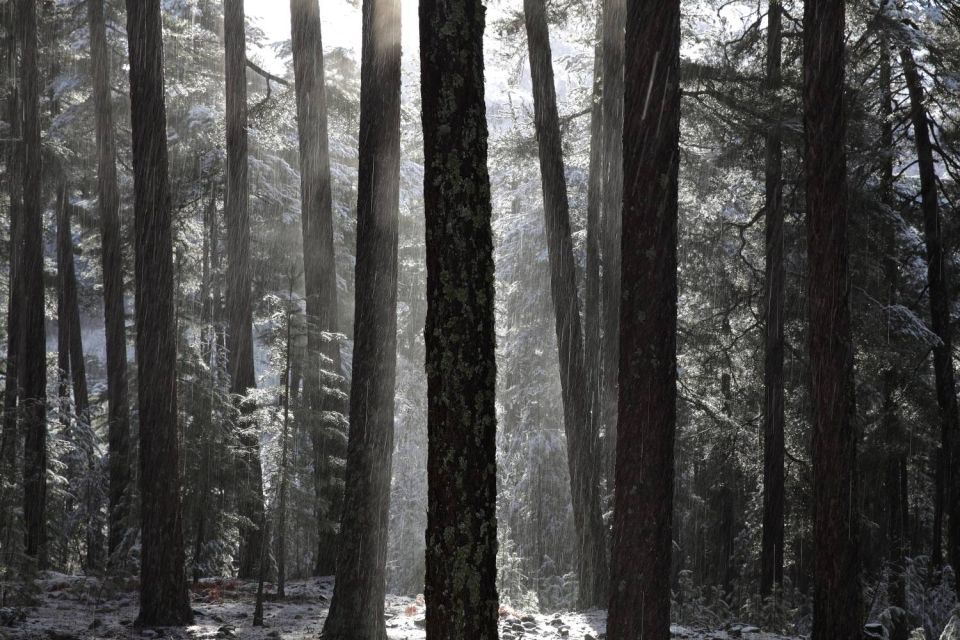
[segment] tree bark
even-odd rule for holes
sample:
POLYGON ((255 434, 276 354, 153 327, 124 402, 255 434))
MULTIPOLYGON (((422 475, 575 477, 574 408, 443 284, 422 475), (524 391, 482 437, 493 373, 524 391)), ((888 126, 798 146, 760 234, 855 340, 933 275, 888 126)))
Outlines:
POLYGON ((338 516, 322 506, 325 501, 324 493, 332 490, 332 469, 327 463, 327 437, 320 418, 329 403, 322 389, 321 377, 322 359, 328 359, 330 368, 339 375, 341 366, 338 342, 323 343, 322 332, 336 332, 338 308, 330 168, 321 25, 317 0, 290 0, 292 48, 294 67, 301 178, 301 218, 303 242, 307 327, 307 346, 304 365, 304 400, 312 420, 310 428, 314 451, 315 516, 318 523, 318 545, 314 569, 316 575, 333 574, 336 557, 336 532, 324 525, 338 516))
POLYGON ((601 251, 602 273, 601 291, 602 337, 601 355, 600 410, 607 444, 605 469, 608 489, 613 486, 615 455, 615 444, 617 440, 618 374, 619 360, 621 261, 620 251, 621 217, 623 186, 624 72, 624 28, 626 12, 626 0, 603 0, 603 80, 604 84, 602 101, 603 141, 603 186, 601 251))
MULTIPOLYGON (((909 512, 906 487, 907 448, 894 394, 903 381, 897 352, 889 350, 889 363, 883 374, 883 403, 882 414, 884 443, 886 451, 884 477, 887 517, 888 575, 888 596, 890 604, 907 610, 904 557, 908 554, 907 535, 909 528, 909 512)), ((883 280, 888 310, 899 302, 900 279, 896 229, 894 221, 894 169, 893 100, 891 84, 891 57, 887 33, 883 31, 880 35, 880 50, 881 126, 880 143, 883 155, 880 182, 883 223, 881 241, 883 280)))
POLYGON ((765 178, 765 211, 766 249, 765 284, 766 288, 764 384, 765 390, 763 492, 763 521, 761 559, 761 594, 769 595, 775 586, 782 586, 783 574, 784 519, 785 498, 784 477, 784 385, 783 374, 784 352, 784 217, 782 199, 782 148, 780 122, 782 117, 779 94, 781 83, 782 41, 780 0, 769 0, 767 50, 765 89, 773 109, 773 120, 766 133, 765 178))
POLYGON ((77 285, 72 234, 71 207, 67 186, 64 182, 58 195, 58 224, 57 228, 59 285, 63 298, 63 315, 57 317, 65 338, 64 343, 68 360, 66 370, 71 381, 74 401, 74 411, 76 418, 89 425, 89 397, 83 352, 77 285))
POLYGON ((591 429, 590 399, 585 372, 584 350, 573 248, 570 232, 569 210, 546 11, 544 0, 523 0, 534 96, 535 122, 539 153, 549 258, 551 269, 551 292, 554 305, 568 463, 577 543, 578 606, 582 609, 603 606, 607 597, 607 575, 606 540, 600 507, 600 453, 597 433, 591 429))
POLYGON ((363 32, 361 70, 361 93, 354 342, 344 509, 338 548, 336 585, 323 635, 333 640, 387 640, 384 619, 385 582, 394 427, 395 384, 397 353, 397 303, 401 95, 400 0, 364 0, 363 5, 363 32))
POLYGON ((625 88, 623 142, 623 175, 631 178, 624 181, 620 329, 620 373, 611 586, 607 633, 610 640, 669 639, 674 450, 676 421, 677 239, 680 103, 679 70, 680 0, 658 3, 630 3, 627 10, 625 88))
POLYGON ((290 277, 288 288, 285 335, 284 372, 284 392, 282 402, 283 413, 281 439, 281 458, 279 466, 278 497, 277 553, 277 598, 285 598, 286 574, 286 529, 287 511, 288 475, 289 416, 290 412, 292 335, 295 274, 290 277))
MULTIPOLYGON (((601 298, 600 244, 602 239, 601 220, 604 180, 603 171, 604 149, 603 106, 603 15, 597 15, 596 42, 594 49, 593 82, 591 101, 590 147, 586 221, 586 249, 584 313, 584 364, 587 388, 589 395, 589 431, 599 436, 601 424, 601 298)), ((601 442, 599 453, 602 459, 607 442, 601 442)), ((604 479, 608 479, 600 466, 600 472, 604 479)), ((606 490, 612 490, 612 484, 606 490)))
MULTIPOLYGON (((73 401, 73 417, 77 420, 78 436, 75 441, 88 444, 78 431, 91 429, 89 405, 89 397, 83 351, 77 281, 75 269, 71 219, 72 207, 65 178, 61 178, 57 196, 57 263, 58 285, 58 362, 61 376, 60 391, 63 412, 69 411, 69 391, 68 380, 72 383, 73 401)), ((99 507, 96 503, 96 491, 85 489, 86 493, 81 496, 88 519, 85 526, 86 548, 84 568, 90 572, 99 568, 101 556, 99 507)), ((85 458, 88 473, 96 473, 94 453, 89 447, 80 451, 85 458)), ((70 416, 66 413, 61 413, 61 421, 69 428, 70 416)))
POLYGON ((496 590, 496 454, 494 274, 483 72, 484 5, 478 0, 422 0, 420 7, 420 43, 427 270, 427 310, 425 337, 428 396, 428 518, 426 537, 426 633, 429 640, 494 640, 498 635, 498 598, 496 590))
POLYGON ((41 141, 40 137, 37 21, 36 6, 33 0, 18 0, 17 20, 21 33, 20 88, 22 92, 22 177, 22 242, 18 265, 23 289, 22 368, 18 373, 21 389, 20 405, 24 442, 24 497, 25 553, 43 565, 46 559, 46 470, 47 464, 46 441, 46 349, 43 272, 43 216, 41 196, 41 141))
POLYGON ((238 490, 239 513, 250 522, 240 527, 240 539, 238 577, 249 579, 257 576, 262 534, 260 527, 264 509, 258 432, 253 426, 241 424, 251 408, 242 398, 256 386, 253 355, 251 273, 250 264, 250 232, 248 202, 248 163, 246 62, 244 0, 226 0, 224 4, 224 35, 226 94, 226 132, 227 172, 225 214, 227 233, 227 285, 226 300, 228 317, 227 348, 230 391, 237 399, 240 414, 239 437, 240 444, 238 490))
POLYGON ((110 62, 106 31, 103 0, 87 0, 97 149, 97 188, 102 248, 102 261, 107 370, 109 487, 108 492, 108 553, 112 554, 122 542, 129 510, 130 460, 130 433, 127 379, 126 336, 121 239, 120 202, 116 163, 116 149, 110 83, 110 62))
POLYGON ((941 342, 933 348, 936 393, 941 425, 941 440, 935 509, 942 514, 935 520, 933 560, 938 566, 943 560, 941 545, 943 511, 947 513, 948 527, 946 560, 954 567, 960 567, 960 471, 956 470, 960 443, 960 425, 955 387, 951 331, 948 262, 945 258, 944 240, 939 211, 935 164, 929 130, 928 116, 924 101, 924 89, 911 50, 905 47, 899 51, 910 98, 910 107, 921 185, 921 206, 927 257, 927 273, 932 329, 941 342))
POLYGON ((172 214, 169 189, 163 73, 163 53, 160 0, 126 0, 133 155, 135 225, 136 341, 140 436, 140 488, 142 504, 150 506, 141 510, 141 560, 139 625, 182 625, 193 621, 185 581, 180 494, 180 469, 177 412, 176 345, 173 312, 174 283, 172 214))
POLYGON ((859 567, 856 461, 856 433, 853 374, 853 351, 850 325, 846 183, 844 92, 844 3, 839 0, 809 0, 805 3, 803 28, 805 156, 808 233, 810 352, 813 410, 814 539, 815 547, 813 640, 862 637, 862 627, 859 567))
MULTIPOLYGON (((19 393, 18 372, 22 357, 22 302, 23 298, 22 279, 18 266, 21 249, 20 231, 22 212, 22 184, 21 145, 15 142, 9 145, 7 157, 7 184, 10 202, 10 219, 9 284, 6 332, 7 336, 4 393, 3 430, 0 442, 0 469, 5 477, 13 478, 19 446, 17 401, 19 393)), ((21 115, 19 90, 15 86, 10 88, 7 98, 8 120, 11 126, 10 137, 16 140, 21 136, 20 119, 21 115)), ((16 61, 19 32, 8 41, 8 57, 16 61)), ((8 13, 12 22, 8 25, 11 33, 20 31, 16 27, 16 5, 8 13)))

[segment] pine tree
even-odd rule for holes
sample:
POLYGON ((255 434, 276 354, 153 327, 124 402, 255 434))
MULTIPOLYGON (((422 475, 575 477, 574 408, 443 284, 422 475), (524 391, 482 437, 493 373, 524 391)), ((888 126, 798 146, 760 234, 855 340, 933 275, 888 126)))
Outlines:
POLYGON ((168 170, 160 0, 127 0, 127 36, 128 40, 134 186, 135 234, 136 351, 139 410, 140 456, 141 530, 140 611, 136 622, 140 625, 182 625, 193 621, 185 582, 180 495, 180 458, 177 421, 176 344, 173 311, 174 278, 173 261, 173 235, 168 170))
POLYGON ((423 1, 420 6, 421 99, 424 146, 424 200, 426 227, 427 313, 425 332, 428 405, 428 519, 426 537, 426 633, 429 640, 494 640, 498 634, 498 600, 496 588, 497 527, 496 522, 496 453, 494 275, 483 73, 484 6, 479 0, 423 1))
POLYGON ((116 149, 110 81, 110 56, 107 42, 103 0, 87 0, 97 151, 97 191, 102 249, 102 264, 107 367, 109 482, 109 515, 108 552, 112 554, 122 541, 130 499, 130 444, 129 405, 127 383, 126 334, 123 283, 123 261, 121 245, 120 202, 116 162, 116 149))
POLYGON ((224 36, 226 91, 226 138, 227 160, 225 216, 227 232, 227 286, 226 297, 228 328, 226 335, 230 392, 238 398, 239 412, 239 513, 249 521, 241 527, 238 577, 251 578, 258 574, 264 506, 258 432, 255 426, 244 424, 252 409, 244 398, 256 385, 253 356, 252 303, 250 256, 250 228, 248 202, 248 157, 245 17, 243 0, 226 0, 224 7, 224 36))
POLYGON ((808 298, 813 410, 813 435, 812 439, 815 561, 813 639, 858 638, 862 636, 858 547, 857 480, 855 475, 856 439, 852 345, 849 300, 849 261, 844 99, 844 34, 845 12, 843 0, 808 0, 804 7, 803 36, 805 158, 809 279, 808 298))
MULTIPOLYGON (((90 402, 84 358, 72 231, 72 210, 66 178, 61 176, 58 188, 56 209, 57 215, 58 362, 60 373, 61 420, 69 430, 69 380, 73 393, 73 416, 76 420, 75 442, 80 440, 80 430, 88 432, 91 427, 90 402)), ((95 503, 95 491, 82 496, 86 503, 79 507, 86 513, 87 521, 84 528, 86 535, 86 555, 84 559, 84 568, 91 572, 99 568, 101 558, 100 539, 99 505, 95 503)), ((89 449, 78 451, 88 473, 95 472, 96 465, 93 452, 89 449)), ((81 473, 79 468, 73 472, 81 473)))
POLYGON ((400 0, 365 0, 363 4, 363 35, 361 69, 360 157, 358 195, 354 343, 350 400, 350 422, 344 507, 338 547, 337 578, 329 615, 324 628, 324 638, 344 640, 387 640, 384 619, 385 577, 394 432, 394 413, 397 349, 397 294, 400 152, 400 99, 401 95, 400 0))
POLYGON ((624 79, 624 29, 626 10, 626 0, 603 0, 602 23, 603 86, 602 103, 603 150, 603 190, 600 244, 602 272, 600 297, 601 315, 601 353, 600 412, 606 439, 606 473, 608 492, 613 486, 614 466, 617 431, 620 301, 621 266, 620 245, 623 179, 624 79))
POLYGON ((947 549, 947 561, 954 567, 960 567, 960 473, 956 469, 960 446, 960 418, 956 394, 951 331, 949 286, 950 278, 938 201, 937 176, 929 128, 929 120, 925 103, 923 85, 911 50, 905 46, 899 52, 909 95, 910 115, 913 130, 921 188, 920 195, 927 263, 927 278, 932 329, 940 343, 933 348, 933 358, 936 394, 941 426, 941 439, 936 479, 936 496, 933 541, 933 559, 936 564, 942 563, 942 530, 943 512, 947 513, 948 526, 947 549))
POLYGON ((46 342, 44 320, 43 245, 41 175, 42 168, 39 111, 39 90, 37 28, 37 8, 33 0, 18 0, 17 20, 21 33, 21 40, 22 144, 21 164, 23 177, 21 226, 22 238, 17 268, 21 275, 23 288, 22 367, 18 372, 22 426, 24 437, 24 517, 26 530, 25 551, 27 555, 37 559, 42 566, 46 563, 46 482, 47 462, 46 439, 46 342))
POLYGON ((620 328, 619 394, 611 584, 607 634, 611 640, 642 638, 654 640, 669 639, 674 450, 677 391, 677 233, 680 109, 679 61, 680 39, 680 1, 628 4, 625 44, 625 81, 623 159, 624 180, 620 328))
POLYGON ((606 553, 606 537, 600 507, 600 455, 598 438, 591 417, 591 397, 587 385, 583 338, 569 215, 561 136, 556 100, 545 0, 524 0, 524 10, 534 97, 535 117, 551 275, 551 290, 555 313, 557 346, 560 366, 568 463, 575 525, 579 591, 578 604, 583 609, 600 606, 606 601, 608 573, 606 553))
POLYGON ((294 68, 301 183, 301 215, 307 324, 307 344, 304 368, 304 401, 310 413, 314 463, 315 516, 319 534, 314 570, 315 575, 333 574, 336 556, 336 536, 328 523, 338 516, 322 506, 330 496, 333 472, 328 463, 328 437, 322 417, 324 411, 336 408, 323 390, 321 374, 326 359, 332 372, 340 372, 339 344, 335 341, 322 341, 321 333, 337 331, 337 286, 328 137, 328 124, 320 15, 317 0, 290 0, 291 38, 294 68))
POLYGON ((775 585, 782 585, 783 574, 784 518, 785 497, 784 478, 784 382, 783 378, 784 344, 784 302, 785 286, 782 178, 782 145, 780 100, 782 55, 781 0, 770 0, 768 7, 767 48, 765 89, 773 109, 772 120, 766 133, 764 218, 766 234, 765 301, 765 331, 764 376, 765 400, 763 442, 763 523, 761 561, 761 594, 769 594, 775 585))
MULTIPOLYGON (((22 214, 22 186, 21 150, 19 143, 10 143, 7 149, 6 157, 7 161, 6 182, 9 198, 9 246, 8 299, 6 333, 7 338, 4 389, 3 428, 0 444, 0 465, 5 481, 14 476, 18 450, 18 370, 21 365, 22 352, 20 346, 22 339, 22 277, 18 268, 21 240, 19 231, 22 214)), ((17 3, 8 3, 5 15, 8 34, 7 45, 8 66, 16 66, 20 29, 16 27, 16 17, 17 3)), ((10 135, 15 140, 20 138, 20 98, 17 83, 13 83, 6 97, 7 118, 10 124, 10 135)))

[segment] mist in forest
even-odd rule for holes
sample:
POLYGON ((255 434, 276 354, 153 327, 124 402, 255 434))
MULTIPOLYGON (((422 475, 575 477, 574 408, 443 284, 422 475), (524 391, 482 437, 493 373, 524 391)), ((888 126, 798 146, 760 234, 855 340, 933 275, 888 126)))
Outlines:
POLYGON ((954 346, 960 290, 960 5, 950 0, 73 0, 0 0, 0 638, 322 638, 326 640, 663 639, 960 640, 960 420, 954 346))

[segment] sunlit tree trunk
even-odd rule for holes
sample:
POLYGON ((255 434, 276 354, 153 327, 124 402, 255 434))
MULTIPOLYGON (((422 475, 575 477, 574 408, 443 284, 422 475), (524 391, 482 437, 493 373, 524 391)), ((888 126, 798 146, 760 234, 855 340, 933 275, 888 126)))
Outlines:
POLYGON ((669 639, 674 450, 676 422, 677 239, 680 101, 679 72, 680 0, 657 3, 630 2, 627 9, 625 87, 623 141, 623 218, 620 324, 619 397, 610 601, 607 634, 611 640, 669 639))
POLYGON ((428 400, 428 505, 426 541, 426 633, 429 640, 494 640, 498 635, 498 598, 496 588, 496 454, 494 274, 483 72, 484 5, 480 0, 422 0, 420 7, 420 36, 422 123, 424 143, 424 201, 426 228, 427 308, 425 335, 428 400))
POLYGON ((772 120, 766 133, 765 170, 765 227, 766 231, 765 304, 765 339, 764 374, 765 401, 763 439, 763 522, 761 556, 761 594, 769 594, 775 585, 782 585, 783 565, 785 489, 784 484, 784 291, 785 281, 784 258, 784 217, 782 197, 782 157, 780 96, 782 51, 781 16, 781 0, 770 0, 768 7, 767 53, 765 89, 773 109, 772 120))
POLYGON ((103 0, 87 0, 97 149, 97 189, 102 249, 102 262, 107 368, 108 431, 109 482, 108 495, 108 553, 113 553, 122 541, 129 507, 130 462, 129 405, 127 385, 126 333, 123 288, 123 264, 121 244, 120 202, 116 164, 116 150, 110 82, 110 60, 106 34, 103 0))
POLYGON ((853 352, 849 303, 848 234, 844 98, 844 3, 840 0, 806 0, 804 7, 803 31, 805 164, 807 206, 809 285, 808 296, 813 415, 814 542, 815 546, 813 639, 860 638, 862 633, 859 563, 856 462, 856 435, 853 371, 853 352))
POLYGON ((577 544, 578 606, 583 609, 602 606, 606 601, 607 574, 606 539, 600 508, 600 455, 598 438, 590 418, 590 396, 585 373, 584 350, 567 193, 546 11, 544 0, 524 0, 524 10, 534 96, 535 117, 551 275, 551 292, 554 305, 568 462, 577 544))
POLYGON ((239 399, 256 386, 253 355, 251 271, 250 266, 250 231, 248 201, 248 160, 246 64, 244 0, 226 0, 224 4, 224 36, 226 91, 226 140, 227 160, 225 216, 227 235, 226 303, 228 320, 227 341, 228 372, 230 377, 230 392, 238 398, 240 415, 239 438, 241 450, 239 454, 238 503, 240 515, 250 520, 247 525, 241 526, 238 575, 241 579, 257 577, 262 533, 259 529, 264 510, 258 433, 255 427, 243 423, 251 410, 248 402, 239 399))
POLYGON ((303 368, 304 401, 312 417, 311 434, 314 451, 315 516, 318 522, 318 544, 314 569, 316 575, 333 574, 336 556, 336 534, 326 523, 336 519, 337 514, 322 506, 332 489, 332 469, 328 463, 327 428, 320 421, 321 412, 333 408, 321 388, 321 360, 327 359, 331 370, 340 373, 339 345, 334 341, 323 344, 321 332, 337 332, 337 295, 331 184, 321 25, 317 0, 290 0, 292 48, 294 68, 301 179, 301 218, 303 241, 307 328, 307 346, 303 368))
POLYGON ((960 567, 960 472, 957 468, 960 425, 956 395, 950 319, 949 275, 938 201, 936 170, 929 130, 928 115, 924 101, 924 89, 911 50, 902 48, 900 55, 910 99, 910 108, 921 186, 921 206, 927 257, 927 272, 932 330, 941 341, 933 349, 936 393, 941 425, 941 441, 936 479, 933 560, 938 565, 944 561, 941 542, 943 514, 947 515, 948 527, 946 560, 954 567, 960 567))
POLYGON ((602 331, 600 395, 600 413, 606 441, 605 455, 606 459, 605 470, 609 489, 613 484, 617 424, 620 317, 620 243, 623 182, 624 72, 624 28, 626 12, 626 0, 603 0, 603 80, 602 111, 603 141, 603 178, 602 227, 600 243, 602 274, 600 298, 602 331))
POLYGON ((337 562, 337 581, 323 635, 333 640, 387 640, 384 619, 385 582, 394 427, 394 414, 397 349, 397 298, 401 91, 400 0, 364 0, 363 5, 363 28, 361 82, 354 342, 345 495, 337 562))
POLYGON ((138 376, 140 455, 140 491, 142 504, 150 507, 141 509, 141 549, 140 610, 137 622, 141 625, 180 625, 193 621, 185 581, 180 494, 180 470, 176 382, 176 341, 173 312, 174 278, 172 212, 169 192, 160 0, 126 0, 133 155, 135 230, 136 355, 138 376))
POLYGON ((23 291, 23 350, 22 367, 18 374, 21 391, 20 401, 24 446, 24 497, 25 553, 44 564, 46 557, 46 471, 47 463, 46 440, 46 350, 43 269, 43 241, 41 187, 41 147, 39 113, 39 93, 36 4, 32 0, 18 0, 17 22, 20 29, 21 54, 20 75, 20 89, 22 93, 22 185, 22 241, 18 263, 23 291))

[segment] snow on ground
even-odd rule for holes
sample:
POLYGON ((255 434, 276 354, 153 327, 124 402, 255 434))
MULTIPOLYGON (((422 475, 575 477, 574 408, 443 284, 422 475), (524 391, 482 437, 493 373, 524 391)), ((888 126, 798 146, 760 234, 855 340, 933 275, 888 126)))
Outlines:
MULTIPOLYGON (((284 601, 275 599, 273 584, 265 587, 264 627, 252 627, 256 583, 231 580, 204 580, 190 592, 196 624, 183 628, 133 628, 137 612, 136 586, 131 583, 128 590, 103 587, 99 579, 49 573, 36 582, 35 607, 0 609, 0 637, 4 640, 66 640, 104 638, 148 640, 157 638, 186 639, 315 640, 320 635, 332 592, 332 578, 321 578, 288 582, 284 601)), ((572 640, 603 640, 605 628, 605 612, 597 610, 582 613, 538 614, 501 607, 501 640, 543 640, 568 638, 572 640)), ((390 596, 386 600, 386 625, 390 640, 424 640, 424 607, 422 597, 390 596)), ((789 640, 742 625, 734 625, 723 631, 694 630, 676 626, 672 628, 672 637, 693 640, 726 640, 737 638, 748 640, 789 640)))

